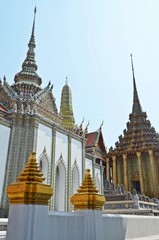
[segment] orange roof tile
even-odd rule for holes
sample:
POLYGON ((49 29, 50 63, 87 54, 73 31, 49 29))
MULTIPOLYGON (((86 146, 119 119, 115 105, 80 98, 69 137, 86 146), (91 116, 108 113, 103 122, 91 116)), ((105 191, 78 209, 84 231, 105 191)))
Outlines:
POLYGON ((86 143, 86 147, 90 146, 94 146, 96 140, 97 134, 97 132, 92 132, 94 133, 90 133, 86 134, 86 139, 87 139, 86 143))

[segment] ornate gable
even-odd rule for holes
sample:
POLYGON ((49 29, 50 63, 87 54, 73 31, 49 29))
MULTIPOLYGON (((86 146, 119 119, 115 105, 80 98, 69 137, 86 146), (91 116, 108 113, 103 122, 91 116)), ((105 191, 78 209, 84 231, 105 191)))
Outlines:
POLYGON ((103 159, 104 158, 107 151, 105 145, 103 135, 101 129, 101 128, 95 132, 89 133, 85 135, 87 136, 85 136, 87 140, 86 143, 86 153, 91 153, 95 154, 96 157, 99 158, 103 159))
POLYGON ((100 130, 99 136, 98 134, 97 145, 98 147, 101 151, 106 152, 106 149, 103 136, 102 132, 100 130))
POLYGON ((43 107, 50 111, 56 113, 54 114, 58 114, 57 107, 56 108, 55 98, 53 96, 52 92, 50 92, 45 95, 39 98, 41 99, 38 99, 38 104, 43 107))
POLYGON ((6 109, 11 110, 13 107, 13 100, 11 96, 6 90, 3 84, 2 86, 1 84, 0 89, 0 102, 1 106, 5 107, 6 109))

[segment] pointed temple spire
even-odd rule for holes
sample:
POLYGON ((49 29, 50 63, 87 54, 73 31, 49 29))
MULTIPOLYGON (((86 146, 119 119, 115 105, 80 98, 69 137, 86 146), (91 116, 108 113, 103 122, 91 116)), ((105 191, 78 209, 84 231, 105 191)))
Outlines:
POLYGON ((132 113, 141 113, 142 111, 142 107, 141 107, 137 91, 136 83, 135 78, 134 70, 133 61, 132 54, 130 55, 131 57, 131 64, 132 68, 133 80, 133 93, 134 91, 133 96, 133 102, 132 113))
POLYGON ((73 128, 75 125, 75 121, 73 113, 72 104, 72 95, 70 87, 68 85, 68 81, 66 77, 66 83, 63 88, 62 90, 61 99, 60 114, 62 118, 62 125, 67 128, 73 128))
MULTIPOLYGON (((35 54, 34 50, 36 46, 35 41, 35 35, 34 37, 35 29, 36 10, 36 6, 34 10, 34 15, 32 28, 30 40, 29 39, 27 55, 22 65, 22 70, 18 73, 15 76, 14 81, 15 83, 13 87, 21 92, 23 92, 23 89, 21 89, 21 85, 32 85, 32 89, 36 90, 36 88, 39 89, 42 82, 41 78, 40 78, 36 72, 38 67, 37 66, 35 59, 35 54)), ((26 87, 25 88, 26 90, 26 87)), ((28 90, 28 87, 27 88, 28 90)))
POLYGON ((142 151, 146 151, 152 148, 154 149, 159 147, 159 135, 151 125, 150 121, 147 119, 147 115, 146 112, 143 112, 140 103, 138 96, 135 79, 135 78, 132 55, 131 56, 131 61, 133 77, 133 87, 134 89, 133 104, 132 112, 129 116, 129 120, 127 123, 127 128, 123 130, 123 135, 119 135, 119 139, 120 140, 115 143, 115 149, 111 148, 110 150, 110 154, 111 156, 115 155, 117 156, 130 153, 131 154, 140 151, 142 148, 142 151))
POLYGON ((68 85, 68 79, 66 75, 66 85, 68 85))
POLYGON ((37 10, 35 5, 34 12, 34 16, 33 23, 32 32, 31 36, 34 36, 35 24, 35 19, 37 10))

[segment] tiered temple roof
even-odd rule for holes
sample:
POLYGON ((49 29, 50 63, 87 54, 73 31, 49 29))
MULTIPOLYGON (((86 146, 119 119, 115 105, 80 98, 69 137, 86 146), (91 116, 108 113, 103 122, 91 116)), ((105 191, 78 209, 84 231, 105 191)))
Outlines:
POLYGON ((30 40, 28 44, 28 50, 27 55, 22 65, 22 70, 18 73, 15 76, 14 80, 15 84, 14 83, 12 87, 19 93, 22 92, 34 93, 41 89, 40 86, 42 82, 41 78, 38 76, 37 71, 36 73, 38 67, 35 60, 35 54, 34 50, 36 46, 35 41, 34 31, 35 29, 35 23, 36 9, 35 7, 34 13, 34 17, 31 35, 30 40))
POLYGON ((86 134, 85 137, 87 139, 86 144, 86 153, 89 153, 94 155, 99 158, 104 159, 105 157, 106 152, 107 152, 102 132, 102 128, 100 125, 100 127, 97 131, 89 133, 86 134))
POLYGON ((35 27, 36 7, 34 11, 34 16, 32 28, 31 35, 28 45, 27 55, 22 65, 22 70, 15 75, 14 80, 14 84, 9 85, 4 75, 3 82, 0 79, 0 90, 1 96, 0 101, 3 105, 3 106, 7 107, 10 112, 15 112, 14 110, 16 109, 16 112, 21 112, 26 113, 34 112, 36 107, 38 114, 43 115, 41 114, 48 116, 49 119, 53 119, 59 122, 61 118, 59 117, 58 112, 55 101, 52 91, 53 87, 49 81, 48 85, 44 88, 41 87, 42 79, 38 76, 37 71, 38 67, 35 60, 35 53, 34 51, 36 46, 35 41, 35 27), (21 111, 22 108, 25 111, 21 111), (28 109, 32 108, 31 111, 28 109))
POLYGON ((129 120, 127 123, 127 127, 128 128, 123 131, 123 137, 121 134, 119 137, 119 141, 115 143, 115 148, 110 148, 109 154, 112 155, 116 154, 120 155, 124 153, 133 153, 137 151, 143 151, 143 152, 151 149, 153 150, 158 149, 159 145, 159 135, 151 125, 150 121, 147 118, 147 114, 142 109, 139 99, 136 84, 134 70, 132 56, 131 57, 132 68, 133 78, 133 101, 132 112, 129 116, 129 120))

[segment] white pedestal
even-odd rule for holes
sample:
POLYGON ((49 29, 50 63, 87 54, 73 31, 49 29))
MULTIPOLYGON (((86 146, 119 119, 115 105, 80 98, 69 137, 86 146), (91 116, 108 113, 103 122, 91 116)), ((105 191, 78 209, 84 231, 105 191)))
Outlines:
POLYGON ((103 224, 102 211, 94 210, 87 210, 83 211, 76 211, 80 213, 84 216, 84 222, 85 220, 84 227, 84 239, 87 240, 104 240, 104 231, 103 224))
POLYGON ((9 217, 7 233, 7 240, 42 240, 47 239, 48 235, 48 206, 42 205, 32 205, 17 204, 13 205, 10 205, 9 212, 9 217))

